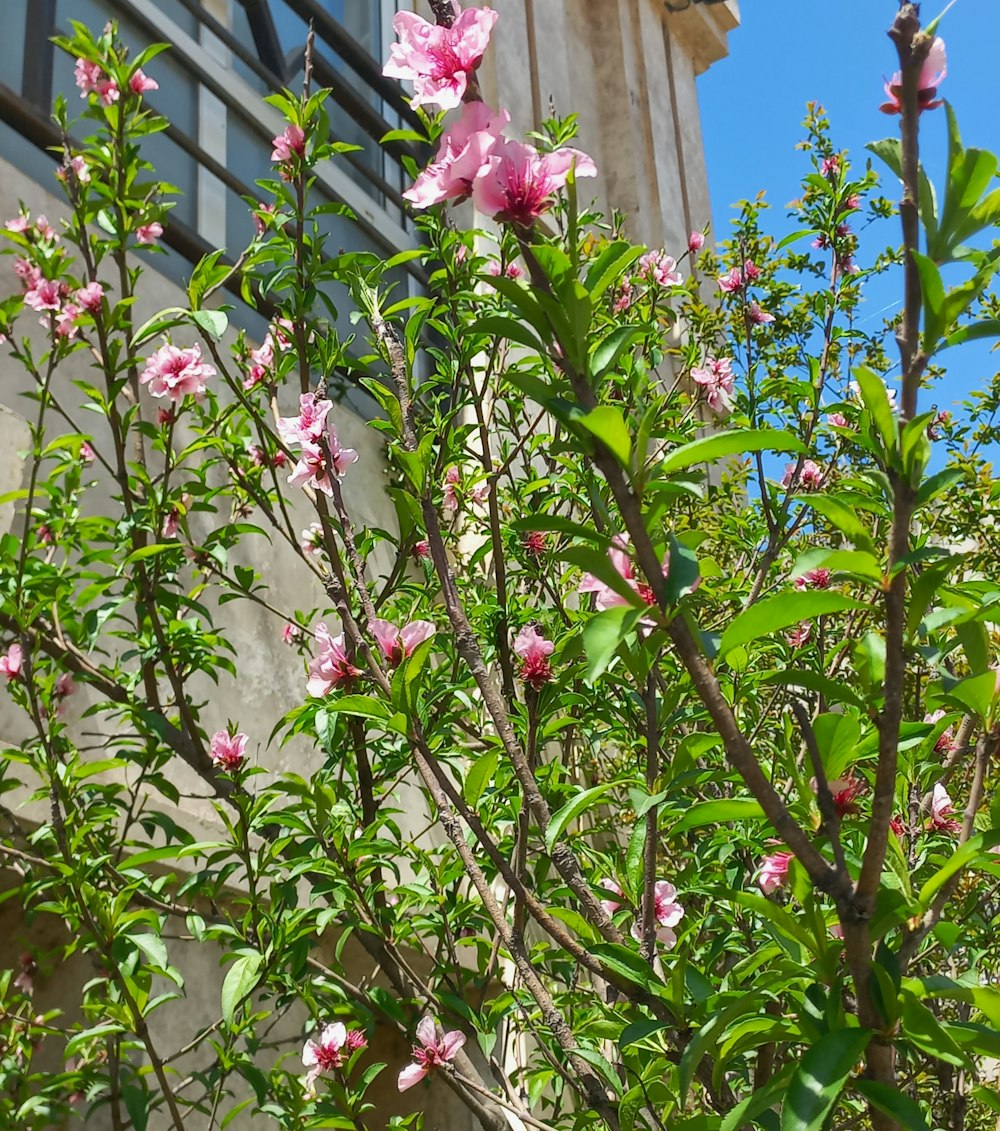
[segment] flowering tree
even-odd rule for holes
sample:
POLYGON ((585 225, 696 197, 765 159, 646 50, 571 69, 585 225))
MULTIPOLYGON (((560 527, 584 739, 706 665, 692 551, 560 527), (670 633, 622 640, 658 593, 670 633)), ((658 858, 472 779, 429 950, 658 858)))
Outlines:
POLYGON ((436 154, 406 194, 420 218, 426 293, 395 302, 386 273, 403 262, 325 248, 310 171, 347 147, 330 142, 324 90, 269 99, 288 118, 253 210, 258 233, 234 267, 213 252, 192 271, 186 304, 137 327, 132 310, 170 202, 141 155, 142 137, 166 125, 144 106, 155 48, 131 60, 111 29, 59 41, 75 57, 83 120, 59 106, 67 212, 60 229, 26 207, 5 226, 20 286, 1 306, 5 342, 33 408, 21 537, 5 535, 0 610, 7 696, 25 720, 24 739, 5 756, 2 852, 27 915, 65 924, 63 948, 28 954, 4 976, 0 1105, 8 1125, 48 1127, 69 1111, 108 1111, 113 1128, 217 1126, 240 1109, 288 1128, 419 1126, 427 1097, 448 1089, 483 1128, 664 1128, 981 1127, 1000 1106, 984 1068, 1000 1047, 995 920, 1000 832, 988 798, 998 745, 996 507, 984 452, 997 438, 1000 378, 978 391, 959 420, 932 407, 949 347, 1000 333, 990 282, 998 256, 974 245, 1000 218, 996 157, 964 146, 948 106, 949 168, 938 198, 919 162, 918 129, 945 75, 944 45, 905 3, 890 31, 900 62, 885 94, 901 134, 871 147, 901 184, 902 245, 867 270, 855 262, 854 218, 890 216, 873 172, 855 173, 814 106, 807 121, 810 164, 791 237, 775 240, 754 203, 716 253, 696 231, 682 259, 638 245, 584 202, 593 161, 572 146, 574 121, 552 121, 529 142, 507 136, 509 116, 482 103, 476 78, 497 14, 438 1, 435 24, 401 13, 387 74, 412 82, 426 133, 400 134, 436 154), (267 735, 241 730, 239 668, 225 630, 248 601, 269 616, 303 693, 267 735), (334 373, 357 374, 377 402, 398 525, 390 531, 360 524, 351 497, 372 470, 339 440, 334 373), (178 956, 191 944, 223 948, 218 1021, 182 1048, 165 1047, 156 1019, 184 991, 178 956), (75 1012, 36 1014, 33 981, 77 951, 94 963, 75 1012), (854 319, 869 274, 895 268, 904 283, 901 315, 870 335, 854 319), (230 331, 220 291, 235 278, 271 324, 259 346, 230 331), (215 798, 219 835, 199 841, 175 781, 179 760, 215 798), (366 335, 345 341, 328 321, 330 285, 347 286, 366 335), (288 740, 304 753, 303 773, 274 773, 272 752, 288 740), (459 227, 448 202, 471 198, 488 231, 459 227), (382 1050, 393 1030, 413 1044, 412 1060, 387 1067, 382 1050), (349 941, 373 959, 379 978, 356 977, 343 957, 349 941), (294 552, 298 578, 267 569, 266 544, 294 552), (270 1014, 303 1024, 292 1039, 269 1039, 270 1014), (70 359, 87 357, 88 378, 63 379, 70 359), (65 1070, 41 1067, 53 1048, 65 1070))

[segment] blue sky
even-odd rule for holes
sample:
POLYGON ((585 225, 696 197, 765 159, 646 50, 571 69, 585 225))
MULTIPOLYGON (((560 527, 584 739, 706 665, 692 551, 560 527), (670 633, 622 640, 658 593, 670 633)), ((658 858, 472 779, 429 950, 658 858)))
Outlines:
MULTIPOLYGON (((806 156, 793 148, 803 135, 801 124, 808 100, 820 101, 830 118, 834 146, 849 151, 854 162, 864 164, 866 142, 897 133, 898 121, 879 112, 884 75, 891 75, 896 65, 895 48, 885 34, 898 8, 897 0, 741 0, 741 27, 729 35, 730 54, 698 79, 715 232, 724 239, 733 215, 732 204, 763 189, 772 208, 767 221, 771 231, 783 234, 791 230, 783 209, 786 202, 799 195, 799 179, 806 170, 806 156)), ((955 107, 965 144, 1000 151, 1000 97, 997 92, 1000 0, 957 0, 938 29, 947 46, 949 74, 940 91, 955 107)), ((953 369, 936 400, 944 408, 1000 365, 1000 355, 974 347, 947 358, 953 369)), ((921 157, 936 184, 940 185, 945 141, 944 111, 924 114, 921 157)), ((889 280, 879 280, 868 293, 869 317, 877 322, 888 315, 900 289, 889 280)), ((865 233, 859 261, 899 238, 898 218, 865 233)), ((925 23, 939 14, 948 0, 926 0, 922 6, 925 23)), ((898 189, 886 172, 884 195, 895 197, 898 189)))

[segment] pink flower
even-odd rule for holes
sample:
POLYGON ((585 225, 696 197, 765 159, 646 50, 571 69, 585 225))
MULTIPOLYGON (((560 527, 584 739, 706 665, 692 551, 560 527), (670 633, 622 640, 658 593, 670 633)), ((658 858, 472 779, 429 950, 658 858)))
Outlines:
POLYGON ((702 232, 695 230, 690 233, 688 243, 688 250, 693 256, 704 247, 705 241, 705 237, 702 232))
POLYGON ((57 699, 61 700, 72 696, 76 690, 76 686, 71 674, 67 672, 60 675, 56 681, 54 689, 54 694, 57 699))
POLYGON ((301 638, 302 634, 301 629, 296 625, 290 623, 286 623, 282 631, 282 639, 285 644, 290 646, 295 644, 301 638))
POLYGON ((711 409, 718 414, 731 411, 733 403, 732 396, 735 378, 732 372, 732 359, 707 357, 703 366, 693 368, 691 374, 693 381, 704 388, 706 402, 711 409))
POLYGON ((609 917, 622 906, 620 900, 625 899, 620 885, 613 878, 606 877, 598 881, 601 887, 618 897, 618 900, 603 899, 598 901, 602 908, 609 917))
MULTIPOLYGON (((649 606, 655 605, 655 598, 652 590, 646 581, 637 580, 636 572, 628 554, 629 536, 620 534, 612 538, 612 545, 608 551, 608 556, 615 570, 644 603, 649 606)), ((595 606, 599 612, 615 606, 630 605, 629 600, 589 573, 584 575, 578 587, 578 593, 596 593, 595 606)), ((667 576, 668 565, 666 561, 663 566, 663 577, 667 576)))
POLYGON ((96 457, 96 453, 89 442, 83 441, 80 446, 79 457, 83 463, 88 464, 93 463, 96 457))
POLYGON ((307 1093, 312 1094, 315 1088, 315 1081, 322 1073, 342 1068, 347 1058, 354 1052, 367 1047, 367 1041, 363 1033, 357 1030, 347 1031, 343 1023, 335 1022, 321 1029, 318 1041, 307 1040, 303 1049, 302 1058, 303 1065, 310 1070, 306 1076, 305 1085, 307 1093))
POLYGON ((129 86, 131 91, 136 95, 140 96, 147 92, 159 89, 159 83, 145 75, 141 68, 137 68, 132 74, 129 79, 129 86))
POLYGON ((91 62, 82 58, 77 58, 74 69, 75 82, 81 92, 80 98, 86 98, 92 93, 97 93, 104 105, 110 105, 119 99, 120 93, 116 82, 110 78, 98 63, 91 62))
POLYGON ((148 245, 152 244, 163 235, 163 228, 160 222, 155 221, 136 227, 135 234, 137 242, 144 245, 148 245))
POLYGON ((56 318, 55 331, 57 335, 69 339, 75 337, 79 329, 75 321, 82 313, 81 308, 72 303, 67 303, 59 312, 56 318))
POLYGON ((789 866, 794 854, 788 852, 779 852, 763 857, 757 881, 764 895, 769 895, 787 883, 789 866))
POLYGON ((170 344, 163 346, 147 359, 146 368, 140 377, 140 382, 147 385, 152 397, 167 397, 173 402, 179 402, 187 395, 193 395, 198 400, 202 399, 206 390, 205 380, 216 375, 215 368, 202 360, 200 346, 196 344, 185 350, 170 344))
POLYGON ((310 526, 302 531, 300 545, 303 553, 310 555, 315 555, 320 553, 323 547, 323 532, 322 525, 318 522, 312 522, 310 526))
MULTIPOLYGON (((936 753, 949 753, 956 748, 956 741, 954 727, 949 726, 937 738, 934 749, 936 753)), ((947 713, 939 709, 926 716, 924 722, 935 726, 947 713)))
POLYGON ((638 259, 637 270, 640 275, 648 278, 661 287, 676 286, 681 284, 683 280, 681 273, 676 269, 676 264, 673 258, 667 255, 663 249, 656 251, 651 250, 638 259))
POLYGON ((460 119, 442 137, 435 160, 418 176, 412 187, 402 195, 420 210, 449 199, 464 199, 471 194, 475 180, 487 166, 488 159, 510 118, 505 109, 496 114, 482 101, 464 103, 460 119))
POLYGON ((750 323, 758 325, 771 323, 775 321, 775 316, 763 310, 755 300, 749 304, 746 312, 746 316, 750 323))
POLYGON ((40 282, 42 282, 42 275, 40 269, 24 258, 20 257, 15 259, 14 268, 15 273, 22 280, 22 285, 26 291, 36 289, 40 282))
POLYGON ((5 676, 8 683, 20 678, 23 658, 22 648, 20 644, 15 643, 10 645, 5 656, 0 657, 0 672, 5 676))
MULTIPOLYGON (((244 389, 249 390, 266 380, 274 362, 274 340, 269 330, 259 348, 250 350, 249 356, 251 363, 247 376, 243 383, 244 389)), ((313 398, 315 394, 305 394, 313 398)))
POLYGON ((230 773, 236 772, 242 765, 245 759, 245 750, 248 740, 248 735, 241 733, 231 734, 225 730, 221 730, 212 735, 210 742, 210 755, 213 765, 217 768, 230 773))
POLYGON ((520 678, 537 692, 552 678, 552 668, 549 659, 554 650, 554 644, 543 637, 536 626, 524 626, 514 642, 513 651, 522 660, 520 678))
MULTIPOLYGON (((317 399, 314 393, 300 394, 300 411, 298 417, 279 418, 277 425, 279 436, 288 445, 319 441, 324 433, 327 417, 334 404, 328 399, 317 399)), ((273 350, 271 356, 273 361, 273 350)))
POLYGON ((315 637, 320 649, 314 659, 310 661, 306 688, 308 695, 319 698, 325 696, 335 687, 345 684, 350 685, 363 671, 352 664, 346 651, 343 633, 333 637, 324 622, 317 626, 315 637))
MULTIPOLYGON (((675 886, 665 880, 657 880, 654 886, 654 916, 657 926, 656 937, 663 946, 670 948, 676 943, 676 935, 672 929, 684 915, 684 908, 675 900, 676 892, 675 886)), ((633 935, 641 939, 642 933, 637 924, 633 935)))
POLYGON ((65 182, 71 173, 77 184, 85 184, 90 182, 91 176, 87 162, 82 155, 74 155, 67 164, 62 166, 56 171, 56 175, 60 180, 65 182))
POLYGON ((635 293, 632 284, 629 279, 625 278, 620 283, 615 298, 612 309, 614 314, 621 314, 628 310, 632 305, 635 297, 635 293))
POLYGON ((26 234, 30 224, 30 217, 24 213, 16 217, 6 221, 5 226, 6 230, 16 234, 26 234))
MULTIPOLYGON (((851 772, 843 777, 828 782, 828 787, 833 799, 835 811, 838 817, 842 819, 850 815, 855 815, 860 811, 855 799, 864 791, 864 782, 854 777, 851 772)), ((818 787, 816 779, 812 777, 810 785, 813 791, 817 791, 818 787)))
MULTIPOLYGON (((938 37, 934 39, 927 57, 922 66, 918 82, 918 107, 920 112, 939 107, 943 101, 934 99, 938 87, 947 75, 947 61, 944 41, 938 37)), ((901 72, 897 72, 883 85, 888 100, 879 107, 883 112, 889 114, 901 114, 902 77, 901 72)))
POLYGON ((741 289, 744 285, 744 279, 742 271, 737 267, 729 269, 731 270, 717 279, 720 290, 724 293, 733 293, 741 289))
POLYGON ((809 622, 802 622, 797 627, 787 634, 786 638, 787 642, 791 648, 796 649, 805 645, 811 639, 811 626, 809 622))
POLYGON ((469 76, 478 68, 486 51, 498 14, 488 7, 467 9, 460 14, 450 28, 433 25, 412 12, 398 12, 394 18, 393 27, 399 42, 391 46, 389 59, 382 70, 385 76, 414 82, 414 93, 410 106, 435 105, 444 110, 454 109, 461 103, 468 87, 469 76))
POLYGON ((177 507, 173 507, 165 514, 161 528, 161 536, 166 539, 172 539, 177 537, 180 529, 180 521, 181 515, 180 511, 177 507))
POLYGON ((81 307, 90 314, 96 314, 100 312, 105 291, 99 282, 94 281, 79 289, 76 293, 76 298, 81 307))
POLYGON ((487 215, 502 221, 527 226, 550 208, 553 195, 564 187, 571 171, 575 169, 576 177, 592 177, 597 175, 596 166, 590 157, 573 148, 565 147, 543 155, 528 143, 498 138, 486 167, 473 185, 473 199, 477 209, 487 215))
POLYGON ((785 488, 793 488, 800 491, 814 491, 821 488, 823 481, 823 469, 812 460, 807 459, 803 462, 800 470, 796 473, 797 464, 793 463, 786 465, 785 473, 781 481, 781 486, 785 488))
POLYGON ((927 825, 928 829, 951 833, 956 833, 960 831, 962 825, 953 816, 954 811, 952 802, 945 788, 941 783, 937 782, 933 787, 930 816, 927 825))
POLYGON ((831 155, 823 159, 821 165, 821 175, 828 179, 835 180, 838 174, 840 166, 840 160, 838 155, 831 155))
POLYGON ((410 656, 419 645, 434 635, 436 630, 433 623, 422 620, 410 622, 401 630, 389 622, 381 619, 375 619, 370 626, 371 632, 390 667, 396 667, 406 658, 410 656))
POLYGON ((259 236, 263 235, 271 223, 276 211, 276 205, 259 202, 253 214, 253 221, 256 233, 259 236))
POLYGON ((413 545, 412 554, 415 560, 422 561, 430 559, 431 553, 428 540, 419 540, 413 545))
POLYGON ((288 124, 282 134, 275 136, 272 140, 273 150, 270 158, 273 163, 289 163, 298 158, 302 158, 305 153, 305 133, 301 126, 294 124, 288 124))
POLYGON ((794 587, 799 590, 806 589, 826 589, 830 587, 832 576, 831 570, 824 568, 820 568, 808 571, 800 577, 796 578, 794 582, 794 587))
POLYGON ((444 492, 443 505, 446 510, 453 512, 457 511, 459 507, 459 501, 456 488, 461 484, 461 472, 457 466, 453 465, 446 470, 444 478, 444 492))
POLYGON ((827 416, 827 422, 829 426, 844 428, 849 428, 850 426, 849 422, 843 414, 835 411, 827 416))
POLYGON ((413 1063, 404 1068, 399 1074, 397 1084, 400 1093, 417 1084, 433 1071, 452 1061, 466 1041, 465 1035, 458 1031, 445 1032, 442 1037, 438 1039, 435 1023, 431 1018, 425 1016, 418 1024, 416 1034, 419 1044, 413 1047, 413 1063))
POLYGON ((752 260, 745 260, 743 266, 743 277, 747 283, 751 283, 757 280, 762 274, 761 270, 752 260))
POLYGON ((357 461, 358 455, 355 450, 342 448, 332 421, 327 423, 326 436, 321 442, 309 441, 302 442, 298 461, 287 481, 292 486, 310 487, 332 496, 334 479, 341 480, 346 473, 347 468, 357 461))
POLYGON ((58 312, 61 308, 64 291, 63 285, 56 280, 39 278, 33 287, 27 291, 24 297, 25 304, 39 312, 48 311, 58 312))
POLYGON ((39 525, 36 531, 36 537, 38 542, 42 545, 49 545, 53 543, 53 537, 51 529, 48 524, 44 523, 39 525))
POLYGON ((531 531, 524 536, 522 544, 526 552, 535 558, 539 558, 546 552, 547 546, 547 539, 546 534, 542 531, 531 531))
POLYGON ((901 818, 897 816, 891 817, 889 826, 891 831, 898 839, 902 839, 906 834, 907 830, 901 818))

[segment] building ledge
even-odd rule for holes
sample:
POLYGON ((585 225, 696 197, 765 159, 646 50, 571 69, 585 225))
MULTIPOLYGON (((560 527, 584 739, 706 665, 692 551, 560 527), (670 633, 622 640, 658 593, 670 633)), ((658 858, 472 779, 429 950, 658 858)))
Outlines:
MULTIPOLYGON (((740 24, 738 0, 725 0, 725 2, 707 5, 703 3, 690 3, 682 11, 675 11, 664 5, 668 27, 671 35, 690 58, 696 75, 704 72, 715 62, 728 55, 728 33, 740 24)), ((676 0, 672 0, 674 7, 678 7, 676 0)))

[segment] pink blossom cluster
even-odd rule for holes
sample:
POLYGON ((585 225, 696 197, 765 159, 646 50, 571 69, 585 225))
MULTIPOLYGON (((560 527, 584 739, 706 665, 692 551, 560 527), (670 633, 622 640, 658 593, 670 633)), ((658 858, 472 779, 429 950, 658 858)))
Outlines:
MULTIPOLYGON (((116 81, 110 77, 102 65, 96 62, 79 57, 76 61, 74 69, 75 82, 81 93, 80 98, 87 98, 92 94, 96 94, 103 105, 109 106, 118 101, 121 93, 116 81)), ((140 97, 145 93, 159 88, 157 82, 145 75, 141 68, 136 68, 129 77, 128 84, 129 90, 135 95, 140 97)))
POLYGON ((302 1054, 303 1065, 309 1070, 305 1079, 305 1091, 310 1095, 314 1093, 316 1081, 322 1074, 342 1068, 346 1060, 352 1054, 367 1047, 367 1039, 360 1030, 348 1030, 342 1022, 335 1022, 323 1027, 316 1040, 310 1039, 306 1041, 302 1054))
MULTIPOLYGON (((653 914, 657 926, 656 935, 659 942, 668 949, 676 944, 676 935, 672 928, 678 924, 684 914, 684 908, 676 900, 677 893, 673 884, 664 880, 659 880, 654 883, 653 900, 653 914)), ((603 899, 599 901, 605 912, 610 916, 622 906, 621 900, 625 898, 621 888, 614 879, 606 877, 600 880, 600 886, 614 895, 617 899, 603 899)), ((631 935, 638 940, 642 940, 643 932, 638 922, 634 922, 631 935)))
MULTIPOLYGON (((947 754, 954 750, 957 744, 954 726, 949 726, 937 738, 934 749, 937 753, 947 754)), ((924 722, 935 726, 946 714, 945 710, 938 709, 926 716, 924 722)))
POLYGON ((192 395, 200 402, 206 391, 206 380, 216 374, 214 367, 203 360, 200 347, 197 343, 191 347, 184 349, 168 343, 158 349, 146 360, 146 368, 140 376, 140 382, 147 386, 151 395, 158 398, 167 397, 172 403, 179 403, 186 395, 192 395))
POLYGON ((461 104, 468 90, 470 80, 484 57, 498 14, 488 7, 467 9, 461 12, 450 27, 437 26, 410 12, 398 12, 394 18, 393 28, 398 40, 390 49, 390 57, 383 69, 384 76, 413 82, 414 90, 410 106, 435 105, 444 110, 455 109, 461 104))
POLYGON ((410 622, 400 629, 387 620, 377 619, 370 624, 371 631, 388 665, 394 668, 399 666, 405 658, 408 658, 419 645, 434 635, 436 628, 432 622, 420 620, 410 622))
POLYGON ((6 655, 0 657, 0 674, 4 675, 8 683, 15 681, 21 677, 23 658, 23 653, 21 645, 13 642, 8 648, 6 655))
POLYGON ((551 641, 547 640, 536 626, 525 626, 518 634, 513 647, 514 653, 521 659, 520 678, 537 692, 552 679, 553 674, 550 659, 555 647, 551 641))
POLYGON ((794 587, 799 590, 808 589, 826 589, 830 587, 832 580, 832 572, 824 567, 808 571, 794 580, 794 587))
POLYGON ((272 146, 271 161, 281 166, 281 174, 283 179, 290 180, 295 166, 305 155, 305 133, 302 127, 291 122, 280 135, 276 135, 272 140, 272 146))
POLYGON ((289 485, 309 487, 332 496, 334 479, 342 479, 347 470, 359 458, 355 450, 341 447, 333 422, 327 418, 333 406, 329 399, 318 399, 314 393, 301 394, 299 416, 278 419, 278 432, 286 445, 297 445, 300 449, 299 460, 288 479, 289 485))
POLYGON ((742 267, 735 266, 717 279, 721 291, 726 294, 736 293, 757 280, 761 274, 760 268, 751 260, 745 260, 742 267))
MULTIPOLYGON (((620 534, 614 537, 608 551, 608 557, 613 567, 644 604, 652 607, 656 602, 652 587, 644 580, 640 580, 628 552, 630 543, 628 535, 620 534)), ((577 591, 582 594, 595 593, 595 610, 602 611, 612 607, 631 604, 628 600, 594 575, 588 573, 583 576, 577 591)), ((665 560, 662 567, 663 576, 667 577, 669 560, 665 560)), ((652 625, 652 620, 644 620, 643 624, 652 625)))
MULTIPOLYGON (((920 112, 941 106, 943 101, 936 98, 937 89, 947 75, 947 64, 945 42, 937 36, 932 43, 927 57, 922 65, 918 81, 918 107, 920 112)), ((902 114, 902 74, 898 70, 884 85, 887 101, 879 107, 883 112, 889 114, 902 114)))
POLYGON ((219 730, 212 735, 210 742, 210 755, 213 765, 217 768, 226 772, 233 773, 239 770, 244 763, 246 746, 249 740, 247 735, 241 732, 237 733, 231 733, 227 730, 219 730))
POLYGON ((455 464, 446 469, 443 484, 443 506, 445 510, 454 513, 460 509, 462 495, 467 491, 469 501, 475 505, 482 505, 487 502, 489 495, 489 485, 488 481, 482 481, 467 489, 461 469, 455 464))
POLYGON ((309 695, 318 698, 327 695, 333 688, 343 685, 349 685, 363 673, 354 665, 348 655, 343 634, 332 636, 325 623, 319 623, 316 629, 315 637, 319 647, 317 655, 310 661, 306 688, 309 695))
POLYGON ((787 885, 789 866, 795 854, 788 852, 778 852, 765 856, 762 860, 757 879, 758 884, 765 895, 770 895, 779 888, 787 885))
POLYGON ((936 782, 933 787, 929 818, 926 825, 928 830, 945 832, 953 834, 958 833, 961 829, 961 823, 954 817, 954 807, 951 799, 942 783, 936 782))
POLYGON ((703 389, 706 402, 713 412, 720 414, 731 412, 733 404, 732 394, 734 387, 735 376, 732 371, 732 359, 724 358, 706 357, 703 364, 692 369, 691 374, 692 380, 703 389))
POLYGON ((822 468, 811 459, 805 459, 799 469, 798 463, 789 463, 786 467, 785 472, 780 485, 784 488, 807 492, 819 490, 823 484, 824 473, 822 468))
POLYGON ((402 1069, 398 1076, 397 1083, 398 1090, 402 1092, 416 1085, 429 1074, 451 1062, 465 1044, 465 1035, 458 1031, 445 1032, 438 1038, 436 1024, 432 1018, 424 1016, 418 1024, 416 1031, 417 1043, 412 1050, 413 1062, 402 1069))
POLYGON ((393 21, 398 42, 393 44, 383 74, 414 82, 413 106, 432 104, 449 111, 463 105, 460 119, 442 135, 435 159, 403 195, 420 210, 448 200, 472 196, 478 210, 498 220, 528 226, 550 208, 554 195, 564 187, 572 171, 578 177, 596 176, 596 168, 590 157, 568 146, 544 154, 528 143, 502 137, 510 118, 505 110, 496 112, 470 93, 470 82, 483 57, 498 15, 486 7, 463 10, 450 27, 433 25, 411 12, 398 12, 393 21))

